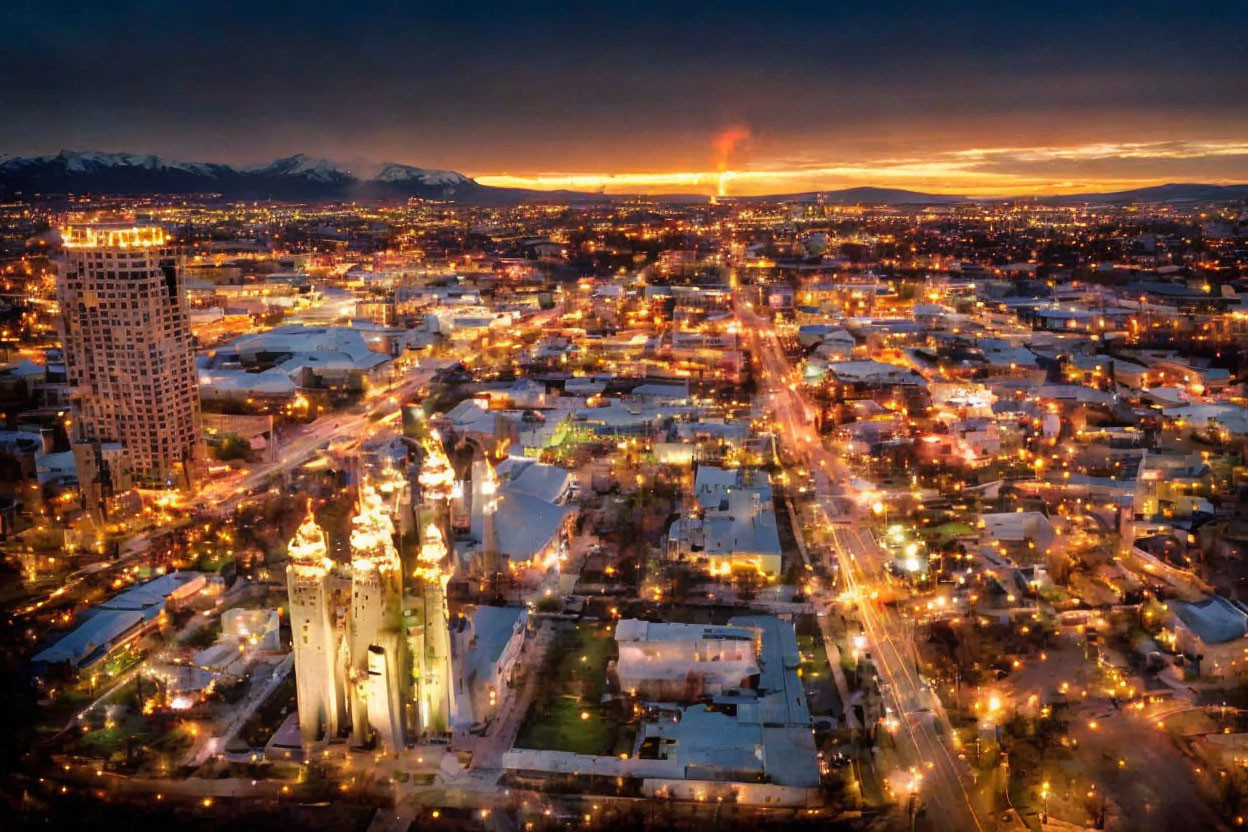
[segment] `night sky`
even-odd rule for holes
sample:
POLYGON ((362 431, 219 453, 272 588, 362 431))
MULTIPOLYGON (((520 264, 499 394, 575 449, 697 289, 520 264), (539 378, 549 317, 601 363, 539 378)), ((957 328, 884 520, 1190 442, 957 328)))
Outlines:
POLYGON ((3 0, 0 22, 0 153, 30 155, 67 148, 155 153, 176 159, 251 163, 304 151, 362 169, 387 160, 459 170, 491 183, 649 190, 695 190, 725 164, 729 191, 758 193, 866 184, 968 193, 1084 190, 1172 181, 1248 181, 1248 2, 912 2, 625 3, 215 2, 204 0, 64 2, 3 0), (734 141, 727 160, 716 159, 716 137, 731 129, 734 141))

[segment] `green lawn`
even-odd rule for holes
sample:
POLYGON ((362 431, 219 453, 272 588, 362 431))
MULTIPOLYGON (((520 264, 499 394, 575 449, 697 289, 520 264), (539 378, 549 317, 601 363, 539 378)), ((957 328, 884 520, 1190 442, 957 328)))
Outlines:
POLYGON ((217 549, 211 552, 200 555, 196 561, 195 570, 208 573, 218 573, 236 559, 224 549, 217 549))
POLYGON ((627 726, 620 723, 610 709, 604 709, 601 700, 605 684, 606 666, 615 651, 613 635, 607 627, 583 624, 560 633, 551 649, 555 661, 546 663, 537 697, 530 707, 515 743, 516 747, 550 749, 585 754, 608 754, 631 751, 632 739, 627 726))
POLYGON ((803 678, 818 678, 829 670, 829 660, 822 639, 814 636, 804 635, 798 637, 798 645, 803 657, 801 667, 803 678))
POLYGON ((176 726, 160 734, 154 732, 152 723, 143 715, 130 712, 118 716, 111 727, 97 726, 81 736, 70 747, 74 753, 103 760, 120 761, 128 750, 135 753, 140 753, 145 750, 158 754, 171 755, 179 753, 189 747, 192 741, 190 733, 183 726, 176 726))
POLYGON ((919 536, 930 545, 941 546, 962 535, 968 535, 974 533, 976 529, 964 522, 953 521, 928 528, 919 529, 919 536))
POLYGON ((139 651, 129 646, 124 649, 116 652, 108 657, 97 672, 99 677, 98 684, 102 686, 108 686, 113 678, 121 676, 142 660, 143 654, 139 651))
POLYGON ((109 727, 100 726, 94 727, 79 738, 74 747, 76 752, 88 756, 107 759, 124 750, 128 739, 137 747, 145 744, 150 738, 146 719, 141 715, 126 712, 118 715, 109 727))
POLYGON ((837 709, 834 704, 838 698, 835 692, 835 682, 827 653, 822 638, 809 635, 798 636, 798 646, 803 658, 798 670, 804 686, 811 693, 808 698, 812 715, 819 716, 834 714, 837 709))
POLYGON ((40 733, 51 735, 63 729, 68 721, 96 696, 84 687, 72 686, 59 691, 54 699, 40 709, 36 729, 40 733))
POLYGON ((566 696, 555 696, 534 704, 516 741, 517 747, 541 748, 585 754, 606 754, 611 748, 611 725, 595 710, 590 710, 577 698, 566 696), (581 713, 589 714, 589 719, 581 719, 581 713))

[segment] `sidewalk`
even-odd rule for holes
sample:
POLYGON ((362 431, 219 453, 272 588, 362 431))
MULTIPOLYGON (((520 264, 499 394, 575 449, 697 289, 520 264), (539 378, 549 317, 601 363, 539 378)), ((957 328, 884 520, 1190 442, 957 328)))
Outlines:
MULTIPOLYGON (((840 650, 830 629, 827 613, 833 604, 820 598, 816 608, 816 618, 824 643, 825 651, 841 704, 844 724, 850 728, 860 728, 852 710, 853 699, 842 668, 840 650)), ((792 500, 786 497, 785 502, 794 539, 806 567, 813 567, 803 538, 792 500)))

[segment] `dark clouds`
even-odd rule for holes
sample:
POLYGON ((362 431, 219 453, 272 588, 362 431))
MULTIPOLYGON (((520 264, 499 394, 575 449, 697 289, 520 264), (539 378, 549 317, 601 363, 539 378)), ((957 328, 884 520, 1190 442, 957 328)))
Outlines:
POLYGON ((941 3, 931 2, 613 3, 225 2, 182 0, 79 3, 6 0, 0 17, 0 153, 52 152, 63 147, 154 152, 181 158, 250 162, 298 151, 344 159, 387 159, 476 171, 693 169, 708 164, 708 136, 726 124, 750 124, 757 155, 846 159, 847 154, 948 151, 971 146, 1051 146, 1102 141, 1231 140, 1248 135, 1248 4, 1155 2, 941 3))

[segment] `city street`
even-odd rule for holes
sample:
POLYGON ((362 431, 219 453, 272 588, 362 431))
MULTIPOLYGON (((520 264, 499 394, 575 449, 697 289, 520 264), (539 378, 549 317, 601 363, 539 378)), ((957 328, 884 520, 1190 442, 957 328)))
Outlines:
POLYGON ((293 669, 294 663, 293 653, 289 653, 274 665, 270 665, 271 675, 261 683, 252 685, 245 699, 232 708, 224 725, 214 725, 212 735, 201 735, 184 756, 184 764, 197 767, 205 763, 215 754, 222 752, 255 711, 263 704, 293 669))
MULTIPOLYGON (((969 775, 942 741, 934 724, 938 720, 943 723, 941 734, 949 737, 951 730, 941 711, 934 709, 932 719, 909 720, 906 716, 919 708, 931 708, 933 696, 915 669, 915 647, 908 623, 899 620, 894 610, 876 606, 870 599, 871 587, 884 580, 883 552, 867 530, 854 527, 852 518, 851 525, 834 529, 841 578, 855 606, 887 699, 899 717, 898 748, 909 772, 909 784, 928 808, 927 817, 933 826, 955 832, 983 828, 967 785, 969 775)), ((829 517, 840 517, 835 507, 846 495, 834 482, 849 482, 849 471, 842 460, 825 449, 811 418, 814 408, 789 382, 793 372, 770 321, 750 310, 738 299, 736 310, 756 361, 759 384, 791 452, 814 472, 817 499, 822 502, 829 517)))
POLYGON ((280 461, 264 463, 251 467, 241 480, 206 484, 193 504, 200 509, 224 513, 231 511, 255 489, 262 487, 274 477, 288 472, 304 464, 320 450, 322 445, 337 436, 349 437, 348 443, 354 443, 372 433, 380 422, 391 422, 400 419, 398 403, 408 399, 440 369, 454 363, 454 359, 432 359, 424 362, 404 378, 390 386, 372 391, 364 403, 351 410, 327 414, 304 428, 303 432, 288 440, 280 447, 280 461))

